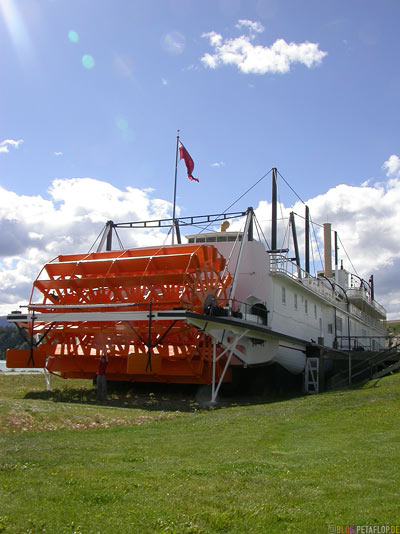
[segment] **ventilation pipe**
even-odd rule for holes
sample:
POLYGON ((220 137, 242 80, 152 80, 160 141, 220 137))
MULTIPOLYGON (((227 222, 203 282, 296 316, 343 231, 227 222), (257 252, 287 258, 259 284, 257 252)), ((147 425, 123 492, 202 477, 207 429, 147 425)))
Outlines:
POLYGON ((334 252, 335 272, 335 277, 336 283, 338 280, 338 238, 337 231, 335 231, 334 234, 334 252))
POLYGON ((374 276, 371 274, 369 281, 370 287, 371 300, 373 301, 374 299, 374 276))
POLYGON ((332 256, 331 233, 331 223, 323 223, 324 233, 324 275, 328 278, 332 278, 333 274, 332 269, 332 256))

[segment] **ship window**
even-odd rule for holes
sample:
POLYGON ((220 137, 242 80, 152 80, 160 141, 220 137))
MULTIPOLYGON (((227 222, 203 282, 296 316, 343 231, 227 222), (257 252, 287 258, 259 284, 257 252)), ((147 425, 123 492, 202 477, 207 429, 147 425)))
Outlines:
POLYGON ((225 236, 218 236, 217 238, 217 242, 225 242, 227 241, 227 237, 225 236))
POLYGON ((209 237, 208 239, 207 237, 207 242, 214 242, 216 241, 216 237, 209 237))
POLYGON ((331 334, 333 333, 333 326, 332 324, 328 324, 328 333, 331 334))
POLYGON ((305 299, 305 313, 308 314, 308 301, 309 300, 305 299))
POLYGON ((298 310, 296 309, 298 309, 298 298, 297 294, 294 294, 294 309, 298 310))
POLYGON ((197 238, 196 241, 198 243, 203 243, 207 240, 204 238, 197 238))
POLYGON ((188 242, 190 243, 194 243, 195 242, 194 238, 189 238, 188 242))
POLYGON ((318 305, 314 304, 314 316, 316 320, 317 318, 317 306, 318 305))
POLYGON ((282 304, 286 304, 286 291, 285 287, 282 287, 282 304))
POLYGON ((337 329, 338 331, 342 331, 343 327, 343 322, 341 317, 337 317, 337 324, 336 322, 337 329))

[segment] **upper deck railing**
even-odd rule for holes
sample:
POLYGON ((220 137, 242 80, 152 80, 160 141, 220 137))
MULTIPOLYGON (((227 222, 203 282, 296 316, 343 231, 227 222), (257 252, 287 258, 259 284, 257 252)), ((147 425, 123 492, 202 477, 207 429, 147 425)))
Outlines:
POLYGON ((351 288, 346 291, 348 297, 350 301, 352 300, 357 301, 357 300, 361 301, 370 306, 374 308, 377 313, 385 317, 386 315, 386 311, 383 306, 374 300, 372 300, 369 293, 363 288, 351 288))
POLYGON ((308 273, 295 264, 295 263, 288 258, 280 254, 270 253, 270 273, 284 274, 308 287, 333 303, 336 304, 341 300, 339 295, 330 287, 327 284, 327 282, 313 276, 308 273))
MULTIPOLYGON (((354 315, 364 322, 376 328, 382 323, 361 310, 356 306, 351 303, 347 295, 348 291, 355 291, 352 289, 345 291, 335 291, 325 278, 318 278, 311 275, 299 267, 292 261, 288 258, 280 254, 270 253, 270 270, 271 274, 283 274, 300 283, 307 288, 316 293, 337 307, 354 315)), ((373 300, 373 305, 378 310, 380 314, 386 315, 383 307, 373 300)))

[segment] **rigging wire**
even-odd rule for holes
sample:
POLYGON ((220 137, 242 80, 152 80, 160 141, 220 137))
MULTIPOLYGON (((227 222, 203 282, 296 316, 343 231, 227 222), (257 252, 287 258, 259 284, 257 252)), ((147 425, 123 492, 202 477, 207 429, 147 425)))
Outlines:
POLYGON ((357 271, 350 258, 341 240, 339 235, 338 234, 338 238, 341 245, 352 267, 352 268, 357 276, 359 276, 357 271))
POLYGON ((117 231, 115 227, 114 230, 118 241, 118 243, 121 249, 124 250, 124 247, 117 231))
MULTIPOLYGON (((289 235, 288 231, 289 229, 289 223, 288 223, 285 228, 285 232, 283 237, 281 249, 283 250, 285 247, 286 239, 287 241, 287 248, 289 249, 289 235)), ((288 250, 287 255, 289 251, 289 250, 288 250)))
POLYGON ((254 224, 257 233, 258 239, 261 243, 261 238, 259 230, 255 220, 255 214, 253 217, 253 221, 255 222, 255 226, 254 224))
MULTIPOLYGON (((272 219, 263 219, 265 218, 259 220, 261 221, 259 222, 264 223, 271 223, 272 221, 272 219)), ((278 223, 280 221, 285 221, 289 220, 289 217, 283 217, 281 218, 277 218, 278 223)))
MULTIPOLYGON (((272 168, 260 178, 222 212, 223 215, 265 178, 272 172, 272 168)), ((321 264, 323 264, 319 243, 315 231, 315 226, 323 228, 323 225, 315 222, 310 218, 312 229, 312 234, 314 238, 321 264)), ((260 222, 254 212, 254 220, 259 239, 261 234, 269 250, 270 245, 262 229, 260 222)), ((300 201, 305 206, 305 202, 291 186, 281 173, 277 170, 278 174, 289 188, 300 201)), ((206 226, 196 224, 191 225, 192 227, 200 229, 200 233, 204 232, 214 223, 219 219, 217 218, 209 222, 206 226)), ((347 252, 339 235, 338 234, 338 239, 354 272, 358 275, 358 273, 347 252)), ((289 233, 290 223, 287 224, 282 243, 282 247, 283 249, 287 238, 287 240, 289 249, 289 233)), ((277 219, 279 221, 284 221, 289 219, 288 217, 284 217, 281 200, 278 195, 278 200, 281 213, 281 218, 277 219)), ((102 229, 90 248, 88 254, 91 252, 102 234, 105 230, 106 224, 102 229)), ((114 229, 118 242, 121 249, 125 249, 115 227, 114 229)), ((314 247, 311 246, 312 257, 315 272, 315 266, 314 247)), ((172 226, 166 235, 165 239, 162 246, 164 246, 172 230, 172 226)), ((298 217, 305 220, 304 216, 295 212, 292 212, 298 217)), ((270 218, 262 221, 265 222, 271 222, 270 218)))
POLYGON ((235 201, 225 209, 223 213, 227 212, 230 208, 231 208, 240 200, 251 190, 263 180, 266 176, 272 172, 272 169, 271 169, 266 173, 254 184, 249 188, 239 197, 238 197, 236 201, 235 201))
POLYGON ((306 203, 303 200, 297 193, 290 185, 278 170, 277 171, 279 175, 299 200, 304 204, 306 203))
MULTIPOLYGON (((310 220, 312 229, 312 233, 314 236, 314 238, 318 253, 321 264, 322 266, 323 264, 319 243, 315 232, 314 222, 312 220, 310 215, 310 220)), ((313 256, 314 272, 316 273, 315 261, 314 258, 313 247, 311 246, 313 256)))
MULTIPOLYGON (((295 215, 304 220, 305 220, 305 217, 304 216, 297 213, 298 212, 293 212, 295 215)), ((323 228, 323 224, 318 224, 320 223, 313 222, 314 225, 319 227, 323 228)))
MULTIPOLYGON (((235 241, 232 247, 228 258, 225 264, 225 267, 223 272, 221 276, 221 280, 223 280, 225 276, 233 254, 233 252, 236 246, 239 242, 239 236, 241 232, 239 231, 238 230, 235 241)), ((242 227, 244 231, 243 225, 242 226, 242 227)), ((246 222, 242 223, 245 224, 245 223, 246 222)))
MULTIPOLYGON (((281 219, 279 220, 284 220, 284 216, 283 212, 282 205, 280 198, 280 193, 278 188, 278 201, 281 214, 281 219)), ((285 247, 286 238, 288 229, 288 226, 286 226, 285 232, 283 238, 281 249, 284 249, 285 247)), ((288 249, 289 247, 289 239, 288 241, 288 249)))
POLYGON ((167 233, 162 245, 159 250, 165 245, 168 238, 172 231, 172 225, 169 229, 168 233, 167 233))
MULTIPOLYGON (((259 183, 267 176, 272 172, 272 169, 271 169, 266 173, 256 182, 249 188, 231 204, 221 213, 224 214, 231 208, 259 183)), ((214 223, 217 219, 213 220, 215 221, 210 221, 210 223, 206 226, 204 230, 206 230, 210 225, 214 223)))
POLYGON ((96 243, 99 239, 103 232, 105 231, 106 226, 105 224, 97 237, 90 248, 88 252, 88 254, 91 252, 96 243))
MULTIPOLYGON (((351 260, 349 255, 346 250, 342 241, 340 238, 339 234, 337 234, 338 236, 338 240, 340 243, 352 268, 354 273, 358 276, 359 276, 357 271, 354 265, 351 260)), ((313 221, 311 221, 311 217, 310 216, 310 221, 312 224, 314 235, 315 231, 314 227, 316 226, 322 228, 323 228, 323 224, 320 224, 313 221)), ((321 253, 318 244, 316 240, 317 244, 318 251, 320 258, 321 264, 323 264, 321 256, 321 253)), ((304 220, 305 220, 305 217, 300 214, 294 212, 294 214, 304 220)))
MULTIPOLYGON (((314 275, 316 271, 315 259, 314 254, 314 249, 312 240, 312 236, 314 232, 312 232, 311 235, 311 248, 312 260, 314 271, 314 275)), ((313 229, 312 224, 311 219, 310 218, 311 226, 313 229)), ((314 233, 314 237, 315 239, 315 235, 314 233)))
POLYGON ((258 219, 254 213, 254 219, 256 223, 256 227, 258 225, 260 231, 262 236, 263 236, 265 242, 268 250, 271 248, 269 243, 264 234, 262 230, 262 228, 258 219))

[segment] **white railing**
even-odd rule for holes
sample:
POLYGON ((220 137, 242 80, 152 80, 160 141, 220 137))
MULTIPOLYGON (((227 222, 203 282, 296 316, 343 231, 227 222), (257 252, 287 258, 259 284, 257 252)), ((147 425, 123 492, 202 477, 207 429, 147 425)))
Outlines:
POLYGON ((317 278, 311 275, 299 267, 293 262, 284 256, 276 254, 270 254, 270 273, 284 274, 297 281, 300 282, 305 286, 329 300, 337 306, 340 302, 333 289, 327 285, 328 283, 322 279, 317 278))
MULTIPOLYGON (((345 312, 347 311, 369 325, 376 328, 380 326, 381 322, 373 318, 350 303, 348 307, 346 298, 343 292, 336 292, 329 284, 326 279, 314 277, 299 267, 287 257, 277 254, 270 253, 270 270, 271 274, 283 274, 300 283, 307 288, 321 296, 345 312)), ((385 309, 374 301, 372 301, 378 310, 382 308, 382 312, 385 316, 385 309)))
POLYGON ((382 306, 376 301, 371 299, 370 294, 363 288, 351 288, 346 291, 348 296, 349 300, 355 299, 353 300, 359 299, 363 301, 367 304, 374 308, 380 315, 386 316, 386 311, 383 306, 382 306))

